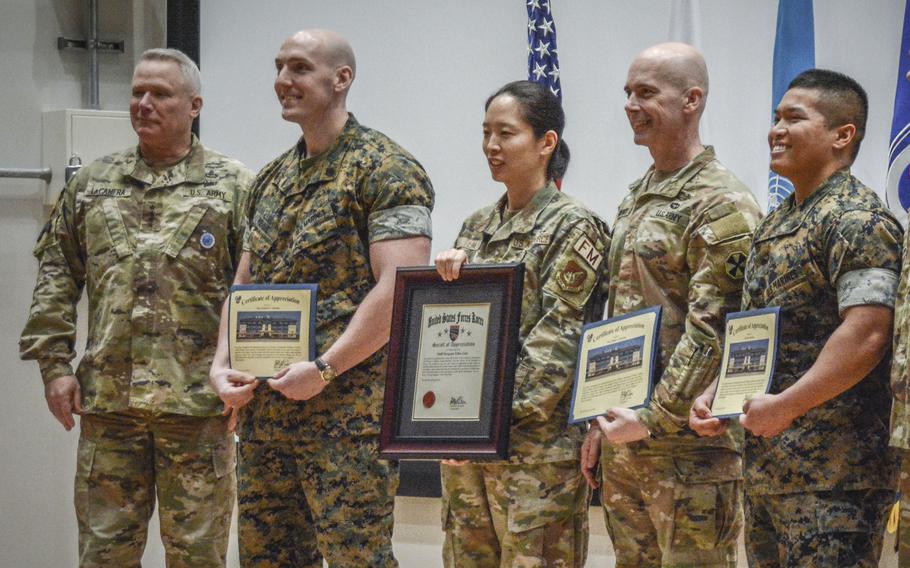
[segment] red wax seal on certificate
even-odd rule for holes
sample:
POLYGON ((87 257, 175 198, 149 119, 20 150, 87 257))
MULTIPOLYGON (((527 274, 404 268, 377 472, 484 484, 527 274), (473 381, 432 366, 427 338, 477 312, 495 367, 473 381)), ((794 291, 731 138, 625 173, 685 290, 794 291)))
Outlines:
POLYGON ((424 395, 422 399, 423 406, 426 408, 430 408, 433 407, 436 401, 436 394, 432 391, 427 391, 424 395))

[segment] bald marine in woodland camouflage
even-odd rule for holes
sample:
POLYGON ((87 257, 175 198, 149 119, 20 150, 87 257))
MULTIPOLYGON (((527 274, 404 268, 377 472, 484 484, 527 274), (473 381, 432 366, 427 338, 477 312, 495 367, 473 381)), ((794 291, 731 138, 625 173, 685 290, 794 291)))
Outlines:
POLYGON ((201 145, 190 129, 201 108, 199 68, 181 51, 154 48, 142 54, 133 74, 130 116, 139 141, 138 146, 102 158, 81 169, 64 189, 34 251, 39 264, 32 308, 20 341, 21 358, 38 360, 49 408, 67 431, 75 426, 74 414, 81 415, 74 502, 79 526, 79 564, 84 567, 138 566, 145 546, 147 525, 157 497, 167 564, 172 567, 223 567, 235 491, 235 448, 217 397, 206 382, 216 343, 220 308, 234 274, 242 240, 242 212, 252 173, 239 163, 201 145), (89 321, 85 353, 75 373, 76 305, 84 288, 88 291, 89 321))
POLYGON ((254 377, 229 369, 226 317, 222 317, 221 338, 210 379, 228 409, 240 409, 239 532, 241 563, 247 567, 321 567, 324 559, 333 567, 397 567, 391 545, 394 499, 398 484, 397 464, 378 459, 378 438, 396 267, 428 263, 434 190, 424 170, 414 157, 382 133, 363 126, 346 110, 346 98, 357 71, 353 52, 346 39, 328 30, 304 30, 286 39, 275 59, 275 90, 284 120, 300 125, 303 135, 293 147, 264 167, 254 181, 247 213, 248 224, 236 283, 314 283, 319 286, 315 323, 316 360, 294 362, 260 386, 254 377))
POLYGON ((636 143, 647 147, 654 161, 643 177, 632 184, 617 213, 609 256, 608 316, 618 316, 657 305, 661 306, 660 357, 655 386, 649 406, 636 411, 616 407, 593 423, 582 451, 582 469, 591 484, 596 486, 598 462, 602 470, 601 493, 607 527, 616 553, 618 568, 689 566, 732 567, 736 565, 736 541, 741 524, 741 439, 729 434, 719 438, 700 438, 686 426, 692 400, 712 381, 720 360, 725 315, 739 307, 744 266, 753 231, 761 215, 752 193, 716 159, 713 148, 701 145, 698 126, 708 92, 708 76, 704 59, 695 48, 681 43, 659 44, 642 52, 631 64, 625 88, 627 99, 625 108, 636 143))

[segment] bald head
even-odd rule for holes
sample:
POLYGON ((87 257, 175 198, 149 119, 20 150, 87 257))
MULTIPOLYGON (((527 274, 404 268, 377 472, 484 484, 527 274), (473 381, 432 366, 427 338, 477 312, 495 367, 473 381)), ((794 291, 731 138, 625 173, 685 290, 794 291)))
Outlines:
POLYGON ((284 45, 293 44, 307 48, 311 53, 329 66, 335 69, 346 66, 351 68, 352 75, 356 75, 356 61, 352 47, 344 37, 334 31, 322 29, 309 29, 299 31, 287 39, 284 45))
POLYGON ((681 43, 670 42, 655 45, 646 49, 640 53, 632 63, 632 67, 645 65, 654 67, 664 79, 681 91, 694 87, 700 88, 706 98, 708 91, 708 75, 705 61, 701 53, 691 45, 681 43))

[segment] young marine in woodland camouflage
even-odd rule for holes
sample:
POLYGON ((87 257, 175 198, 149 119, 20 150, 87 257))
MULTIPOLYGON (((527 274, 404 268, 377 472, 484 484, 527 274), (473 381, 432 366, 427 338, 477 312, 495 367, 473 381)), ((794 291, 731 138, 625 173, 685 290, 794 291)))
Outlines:
POLYGON ((707 87, 707 72, 699 52, 683 44, 662 44, 646 50, 632 63, 626 88, 628 97, 626 109, 637 143, 648 147, 655 162, 642 178, 632 184, 618 211, 609 256, 609 317, 661 305, 660 356, 654 390, 649 406, 640 410, 614 409, 591 428, 581 462, 592 484, 599 454, 602 471, 601 495, 607 527, 617 556, 617 567, 736 566, 736 541, 741 527, 741 438, 732 433, 714 439, 700 438, 686 426, 691 402, 711 383, 720 364, 725 316, 739 307, 746 257, 760 213, 752 193, 716 159, 713 148, 702 146, 697 131, 707 87))
POLYGON ((223 320, 222 341, 211 372, 213 384, 228 407, 240 408, 239 531, 241 563, 246 567, 321 567, 324 560, 333 567, 397 567, 391 545, 394 499, 398 484, 397 464, 378 459, 378 439, 395 271, 398 266, 424 264, 428 261, 434 193, 429 179, 417 160, 385 135, 360 125, 346 110, 345 98, 354 76, 353 52, 347 42, 335 32, 307 29, 286 40, 276 59, 276 89, 285 119, 299 124, 304 132, 300 142, 261 170, 253 185, 238 283, 274 284, 315 282, 318 286, 315 326, 315 350, 324 370, 309 361, 293 362, 257 390, 255 378, 229 369, 223 320))
MULTIPOLYGON (((836 72, 810 69, 795 78, 779 104, 769 136, 772 169, 792 181, 795 191, 764 219, 755 232, 747 265, 742 307, 746 309, 780 306, 779 349, 769 392, 747 400, 740 421, 747 431, 744 451, 746 546, 750 567, 778 567, 879 566, 885 516, 894 499, 897 470, 896 454, 889 450, 887 422, 892 309, 900 268, 902 228, 878 196, 849 173, 864 132, 867 105, 865 93, 855 81, 836 72)), ((705 405, 713 389, 695 403, 691 426, 708 435, 723 429, 705 405)))
POLYGON ((508 462, 474 463, 442 462, 443 499, 442 522, 447 535, 442 556, 446 567, 544 566, 568 568, 585 566, 588 538, 588 489, 578 467, 578 455, 584 436, 584 426, 568 424, 571 388, 582 324, 599 319, 603 311, 606 264, 604 253, 610 242, 606 224, 576 200, 558 191, 551 179, 562 176, 567 160, 565 143, 556 137, 562 132, 562 111, 557 98, 543 86, 528 82, 516 82, 505 86, 487 101, 484 147, 495 180, 505 182, 508 192, 494 204, 477 211, 465 221, 452 250, 441 253, 435 262, 444 278, 458 277, 452 264, 524 263, 524 282, 508 462), (536 154, 550 137, 549 152, 559 143, 558 157, 536 154))
POLYGON ((134 75, 131 115, 140 146, 101 158, 79 171, 64 190, 34 251, 40 265, 32 308, 19 345, 22 359, 38 359, 50 408, 68 430, 73 425, 71 412, 82 413, 75 492, 81 566, 138 566, 145 544, 147 522, 158 499, 162 534, 169 566, 223 566, 235 488, 235 449, 216 395, 207 384, 208 368, 215 349, 220 309, 234 273, 242 238, 242 213, 252 173, 238 162, 202 146, 189 132, 199 108, 198 71, 186 56, 172 50, 154 50, 143 55, 134 75), (74 375, 76 304, 84 288, 87 292, 89 325, 86 351, 74 375))

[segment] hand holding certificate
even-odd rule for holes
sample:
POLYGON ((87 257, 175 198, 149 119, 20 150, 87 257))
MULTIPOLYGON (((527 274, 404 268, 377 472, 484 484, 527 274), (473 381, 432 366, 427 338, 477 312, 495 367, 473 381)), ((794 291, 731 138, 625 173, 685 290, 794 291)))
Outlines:
POLYGON ((231 287, 229 299, 228 341, 231 368, 265 379, 273 377, 277 372, 298 361, 311 361, 315 356, 315 345, 314 338, 317 286, 312 284, 287 284, 283 285, 236 285, 231 287))
POLYGON ((587 325, 583 328, 579 343, 579 348, 569 421, 574 424, 606 413, 613 407, 636 408, 647 406, 650 397, 657 354, 661 308, 658 306, 587 325))
POLYGON ((767 393, 773 374, 778 345, 780 307, 773 307, 757 310, 728 314, 726 322, 725 339, 722 366, 711 409, 714 418, 731 418, 742 414, 745 401, 757 395, 767 393))

